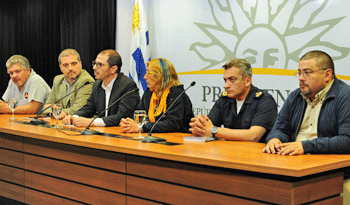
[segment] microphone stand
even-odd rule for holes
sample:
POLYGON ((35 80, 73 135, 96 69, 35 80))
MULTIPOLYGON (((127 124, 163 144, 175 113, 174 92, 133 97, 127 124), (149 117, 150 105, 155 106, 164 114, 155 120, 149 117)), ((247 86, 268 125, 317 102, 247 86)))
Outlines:
POLYGON ((153 125, 150 130, 148 134, 149 135, 143 138, 142 142, 147 143, 155 143, 163 141, 166 141, 166 139, 152 136, 151 134, 156 124, 161 120, 174 104, 183 94, 184 93, 191 87, 195 85, 196 83, 197 82, 193 81, 188 88, 181 92, 180 94, 167 109, 162 115, 162 116, 158 118, 158 119, 153 125))
POLYGON ((135 88, 135 89, 124 94, 119 98, 115 101, 103 111, 99 114, 98 115, 97 117, 92 119, 92 120, 88 125, 82 132, 81 130, 81 135, 102 135, 105 134, 98 131, 92 130, 89 129, 90 125, 94 122, 94 120, 98 118, 105 112, 109 109, 115 104, 119 101, 125 96, 130 93, 134 92, 138 90, 138 88, 135 88))
POLYGON ((35 125, 44 124, 48 124, 49 122, 42 120, 38 119, 39 115, 43 113, 46 110, 52 107, 52 106, 68 96, 73 93, 85 86, 91 83, 91 82, 88 81, 84 83, 85 84, 81 86, 76 89, 63 97, 52 104, 44 109, 38 114, 37 115, 36 117, 29 122, 29 124, 35 125))
MULTIPOLYGON (((88 125, 82 132, 81 130, 81 135, 102 135, 104 134, 96 130, 90 130, 89 128, 92 123, 96 119, 101 116, 99 114, 98 117, 97 118, 93 118, 92 120, 88 125)), ((104 111, 100 113, 100 114, 106 112, 104 111)))

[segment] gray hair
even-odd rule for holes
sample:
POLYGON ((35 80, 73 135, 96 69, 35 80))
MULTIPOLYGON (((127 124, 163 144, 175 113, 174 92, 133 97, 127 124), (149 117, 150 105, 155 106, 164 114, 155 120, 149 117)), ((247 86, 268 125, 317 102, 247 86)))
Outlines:
POLYGON ((244 59, 233 58, 226 62, 222 67, 226 70, 233 67, 239 68, 242 73, 243 77, 244 78, 249 76, 252 77, 252 71, 251 64, 247 61, 244 59))
POLYGON ((61 63, 61 59, 64 57, 70 56, 74 55, 72 56, 77 56, 78 61, 82 61, 81 60, 79 53, 76 50, 72 49, 68 48, 70 49, 66 49, 61 52, 58 57, 58 61, 60 65, 61 63))
POLYGON ((28 59, 25 57, 21 55, 14 55, 12 56, 7 60, 6 65, 7 69, 12 66, 16 64, 19 64, 23 70, 27 70, 29 68, 30 70, 31 66, 28 59))

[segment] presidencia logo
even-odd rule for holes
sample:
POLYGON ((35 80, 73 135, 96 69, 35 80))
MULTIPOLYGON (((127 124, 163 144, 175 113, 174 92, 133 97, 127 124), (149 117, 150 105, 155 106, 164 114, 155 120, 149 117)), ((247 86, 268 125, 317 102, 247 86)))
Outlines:
MULTIPOLYGON (((332 30, 337 24, 343 20, 346 16, 337 17, 320 20, 320 18, 316 18, 326 7, 330 0, 317 1, 311 0, 284 0, 279 1, 257 0, 227 0, 225 1, 208 1, 211 9, 211 14, 215 23, 211 24, 197 22, 193 22, 204 34, 208 36, 209 40, 205 42, 195 42, 190 46, 189 50, 194 51, 201 60, 208 64, 199 70, 205 73, 210 74, 210 72, 204 72, 215 66, 222 65, 228 60, 234 57, 245 59, 252 64, 254 74, 280 75, 294 75, 296 68, 291 68, 287 65, 292 61, 299 62, 299 58, 305 53, 317 47, 328 53, 336 53, 336 56, 332 56, 334 61, 347 57, 350 49, 346 47, 340 47, 331 42, 332 39, 324 40, 324 35, 332 33, 337 37, 337 33, 332 30), (288 71, 285 69, 294 69, 288 71)), ((212 70, 211 74, 215 74, 215 70, 212 70)))

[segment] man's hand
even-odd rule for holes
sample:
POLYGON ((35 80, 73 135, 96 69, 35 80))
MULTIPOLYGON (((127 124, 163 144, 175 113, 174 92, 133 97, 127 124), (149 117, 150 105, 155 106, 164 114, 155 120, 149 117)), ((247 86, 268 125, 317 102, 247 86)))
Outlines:
POLYGON ((9 109, 9 107, 7 103, 1 100, 0 101, 0 113, 7 113, 7 112, 9 109))
POLYGON ((73 116, 69 115, 67 115, 62 121, 63 124, 69 125, 73 124, 74 118, 73 116))
POLYGON ((211 130, 214 126, 211 120, 207 116, 203 114, 203 117, 206 123, 205 124, 205 132, 204 136, 212 136, 212 134, 211 130))
POLYGON ((280 150, 277 147, 277 146, 282 144, 282 143, 279 139, 275 138, 274 138, 270 140, 263 149, 262 152, 268 153, 270 154, 274 154, 278 152, 280 150))
POLYGON ((60 120, 66 118, 64 117, 69 116, 63 111, 62 111, 58 119, 60 120))
POLYGON ((122 133, 123 132, 130 133, 135 132, 139 132, 140 129, 137 124, 134 120, 128 117, 129 118, 122 118, 119 125, 120 125, 122 133))
MULTIPOLYGON (((71 123, 75 126, 80 127, 86 127, 90 124, 93 119, 91 118, 80 117, 76 118, 73 117, 73 122, 71 123)), ((93 122, 91 125, 92 126, 94 126, 93 122)))
POLYGON ((203 116, 197 115, 196 117, 192 118, 190 124, 188 124, 192 127, 188 130, 194 135, 199 136, 204 136, 205 134, 205 127, 206 121, 204 117, 205 116, 203 113, 203 116))
POLYGON ((193 135, 200 136, 210 136, 212 135, 211 130, 212 127, 214 126, 211 120, 204 114, 201 116, 197 115, 197 116, 191 119, 191 123, 189 125, 192 127, 188 130, 191 131, 193 135))
POLYGON ((289 143, 284 143, 276 146, 276 148, 278 151, 279 149, 278 154, 283 155, 300 155, 304 154, 303 145, 302 147, 302 142, 291 142, 289 143))

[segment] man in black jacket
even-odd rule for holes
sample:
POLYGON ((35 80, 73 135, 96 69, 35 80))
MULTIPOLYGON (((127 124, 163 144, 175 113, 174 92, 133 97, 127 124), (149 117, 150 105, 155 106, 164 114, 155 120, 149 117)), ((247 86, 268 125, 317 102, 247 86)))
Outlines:
POLYGON ((190 130, 194 135, 201 136, 211 136, 228 140, 250 141, 263 142, 269 132, 272 128, 277 115, 277 105, 273 97, 266 92, 252 85, 252 69, 250 63, 243 59, 231 59, 222 67, 226 70, 224 72, 225 88, 226 90, 215 103, 208 116, 201 116, 197 115, 196 117, 191 119, 190 130))
POLYGON ((137 87, 134 81, 133 81, 122 73, 120 71, 122 64, 121 56, 115 50, 104 50, 97 55, 96 60, 92 62, 96 82, 94 83, 92 92, 85 106, 84 106, 79 110, 73 116, 69 115, 63 119, 63 124, 72 124, 76 126, 87 126, 92 120, 91 118, 96 114, 100 114, 100 118, 95 119, 91 126, 118 126, 122 118, 131 117, 136 107, 140 100, 137 87), (129 93, 104 113, 102 113, 104 110, 119 98, 126 93, 129 93))

